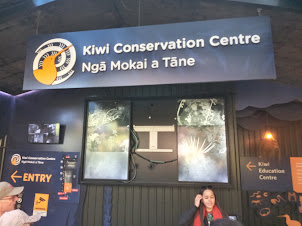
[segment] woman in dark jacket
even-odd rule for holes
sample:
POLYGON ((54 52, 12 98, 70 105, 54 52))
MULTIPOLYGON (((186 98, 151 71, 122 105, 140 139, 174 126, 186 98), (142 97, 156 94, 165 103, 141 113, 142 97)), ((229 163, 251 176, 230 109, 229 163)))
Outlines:
POLYGON ((191 225, 196 226, 210 226, 211 222, 217 220, 215 219, 228 218, 228 216, 226 212, 222 209, 216 199, 216 196, 211 186, 207 186, 209 187, 203 187, 199 194, 196 195, 195 200, 194 206, 185 212, 180 218, 179 224, 182 226, 187 226, 191 225))

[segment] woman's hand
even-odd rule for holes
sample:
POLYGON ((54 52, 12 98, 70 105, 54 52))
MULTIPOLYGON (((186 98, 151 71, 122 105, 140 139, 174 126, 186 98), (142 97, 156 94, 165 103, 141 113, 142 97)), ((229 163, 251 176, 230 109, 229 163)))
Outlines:
POLYGON ((202 195, 198 194, 197 196, 196 194, 195 201, 195 205, 198 209, 200 205, 200 201, 202 200, 202 195))

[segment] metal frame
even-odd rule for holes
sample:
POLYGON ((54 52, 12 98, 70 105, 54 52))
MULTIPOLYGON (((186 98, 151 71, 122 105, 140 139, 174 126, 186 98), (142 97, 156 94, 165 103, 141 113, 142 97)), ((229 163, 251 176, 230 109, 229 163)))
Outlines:
MULTIPOLYGON (((137 98, 139 97, 129 98, 131 97, 123 98, 124 97, 111 99, 96 97, 87 98, 85 101, 84 124, 83 129, 82 150, 81 152, 82 156, 81 160, 80 171, 79 183, 86 184, 111 185, 122 185, 131 186, 135 185, 152 186, 166 186, 195 187, 199 187, 202 185, 206 185, 210 184, 217 188, 231 188, 234 186, 233 182, 234 178, 231 177, 231 167, 236 167, 236 161, 231 163, 230 149, 229 126, 233 127, 229 123, 228 108, 227 110, 228 105, 227 96, 231 96, 231 93, 225 94, 211 95, 207 93, 202 95, 183 96, 181 97, 177 96, 161 97, 156 97, 152 98, 148 97, 144 98, 145 97, 137 98), (83 168, 85 159, 85 146, 86 138, 87 116, 87 109, 89 101, 106 101, 127 100, 132 103, 136 101, 149 100, 159 100, 163 99, 167 100, 190 99, 205 99, 208 98, 220 98, 224 99, 225 107, 224 105, 225 113, 226 145, 227 147, 227 167, 228 183, 202 182, 184 182, 176 181, 173 183, 163 183, 157 182, 151 183, 147 183, 136 181, 131 181, 131 183, 127 183, 127 181, 90 179, 84 179, 84 172, 83 168)), ((130 117, 131 125, 132 127, 132 113, 130 117)), ((177 129, 176 131, 176 137, 177 135, 177 129)), ((129 167, 129 171, 132 169, 129 167)), ((131 155, 129 151, 129 156, 131 155)), ((130 157, 129 160, 130 163, 130 157)))

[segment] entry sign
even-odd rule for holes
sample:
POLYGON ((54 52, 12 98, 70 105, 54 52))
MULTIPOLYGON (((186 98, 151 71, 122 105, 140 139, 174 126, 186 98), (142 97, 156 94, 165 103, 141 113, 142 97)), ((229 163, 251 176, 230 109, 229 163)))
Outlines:
POLYGON ((28 42, 26 60, 23 90, 41 89, 54 89, 100 87, 132 86, 149 85, 233 81, 239 80, 268 79, 276 79, 271 29, 269 16, 253 17, 192 22, 124 28, 74 32, 68 33, 40 35, 32 37, 28 42))
POLYGON ((12 149, 7 151, 5 156, 2 179, 8 182, 13 186, 24 186, 22 202, 17 204, 17 208, 20 208, 28 214, 38 214, 45 217, 35 223, 36 226, 71 225, 71 222, 75 222, 77 220, 71 219, 79 207, 80 197, 80 186, 78 183, 78 177, 80 158, 80 152, 66 152, 44 151, 36 151, 14 150, 12 149))
MULTIPOLYGON (((78 178, 79 160, 79 152, 60 152, 38 151, 19 151, 15 150, 6 152, 4 167, 4 172, 3 179, 15 186, 25 186, 24 193, 26 194, 33 193, 33 192, 50 194, 51 201, 67 203, 79 203, 79 185, 77 182, 78 178)), ((29 198, 29 195, 25 196, 29 198)))
POLYGON ((292 191, 293 189, 291 175, 290 163, 289 159, 287 160, 283 160, 280 162, 274 160, 264 161, 256 157, 241 157, 240 162, 241 178, 242 190, 262 190, 276 192, 281 192, 292 191))

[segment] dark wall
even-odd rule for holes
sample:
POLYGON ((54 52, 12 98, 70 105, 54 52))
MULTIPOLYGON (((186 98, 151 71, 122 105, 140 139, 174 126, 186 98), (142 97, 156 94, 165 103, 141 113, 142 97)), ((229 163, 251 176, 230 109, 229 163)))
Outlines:
POLYGON ((12 149, 18 148, 34 150, 61 151, 81 151, 82 145, 84 117, 85 105, 85 100, 90 98, 101 99, 134 98, 138 98, 142 99, 146 98, 173 97, 185 97, 192 96, 205 97, 213 95, 226 95, 228 85, 218 84, 207 85, 205 84, 199 84, 197 85, 175 85, 155 86, 110 88, 90 89, 49 90, 33 91, 15 97, 15 114, 10 133, 10 138, 8 142, 8 147, 12 149), (29 123, 60 123, 65 130, 63 144, 54 144, 50 145, 40 144, 32 144, 27 142, 27 132, 29 123))
MULTIPOLYGON (((154 86, 109 88, 57 90, 35 91, 24 94, 15 98, 15 114, 10 132, 10 138, 8 141, 8 149, 17 149, 25 150, 73 152, 81 151, 83 134, 85 98, 113 99, 120 98, 147 98, 172 97, 205 97, 230 94, 231 92, 231 84, 227 83, 213 83, 211 84, 172 85, 154 86), (62 124, 65 128, 63 144, 31 144, 27 142, 27 131, 29 123, 58 123, 62 124)), ((192 206, 195 196, 199 189, 198 187, 156 186, 135 186, 129 185, 112 186, 112 200, 111 219, 112 225, 118 226, 121 225, 163 225, 168 226, 177 225, 179 216, 188 208, 192 206)), ((227 102, 227 111, 229 126, 227 129, 229 136, 229 152, 231 185, 227 188, 217 188, 217 197, 224 208, 229 213, 237 215, 241 218, 241 207, 240 184, 238 172, 238 155, 236 147, 235 115, 233 97, 229 95, 227 102)), ((83 213, 83 225, 103 225, 103 220, 105 186, 101 185, 88 185, 87 190, 83 213)))
POLYGON ((15 97, 15 115, 10 133, 10 138, 8 142, 8 148, 13 149, 17 149, 47 151, 74 152, 81 151, 84 113, 84 109, 85 97, 90 94, 80 93, 75 90, 59 90, 57 91, 34 91, 15 97), (52 144, 48 145, 42 144, 32 144, 27 142, 28 124, 30 123, 60 123, 63 127, 63 144, 52 144))
POLYGON ((0 139, 2 139, 8 134, 9 126, 13 113, 13 111, 14 97, 10 95, 0 91, 0 139))
MULTIPOLYGON (((0 91, 0 146, 6 146, 6 143, 8 139, 7 137, 9 130, 10 124, 13 117, 14 111, 14 97, 10 95, 0 91)), ((0 167, 2 171, 2 168, 3 154, 5 150, 4 148, 0 148, 0 167)), ((0 174, 0 177, 1 179, 1 175, 0 174)))

